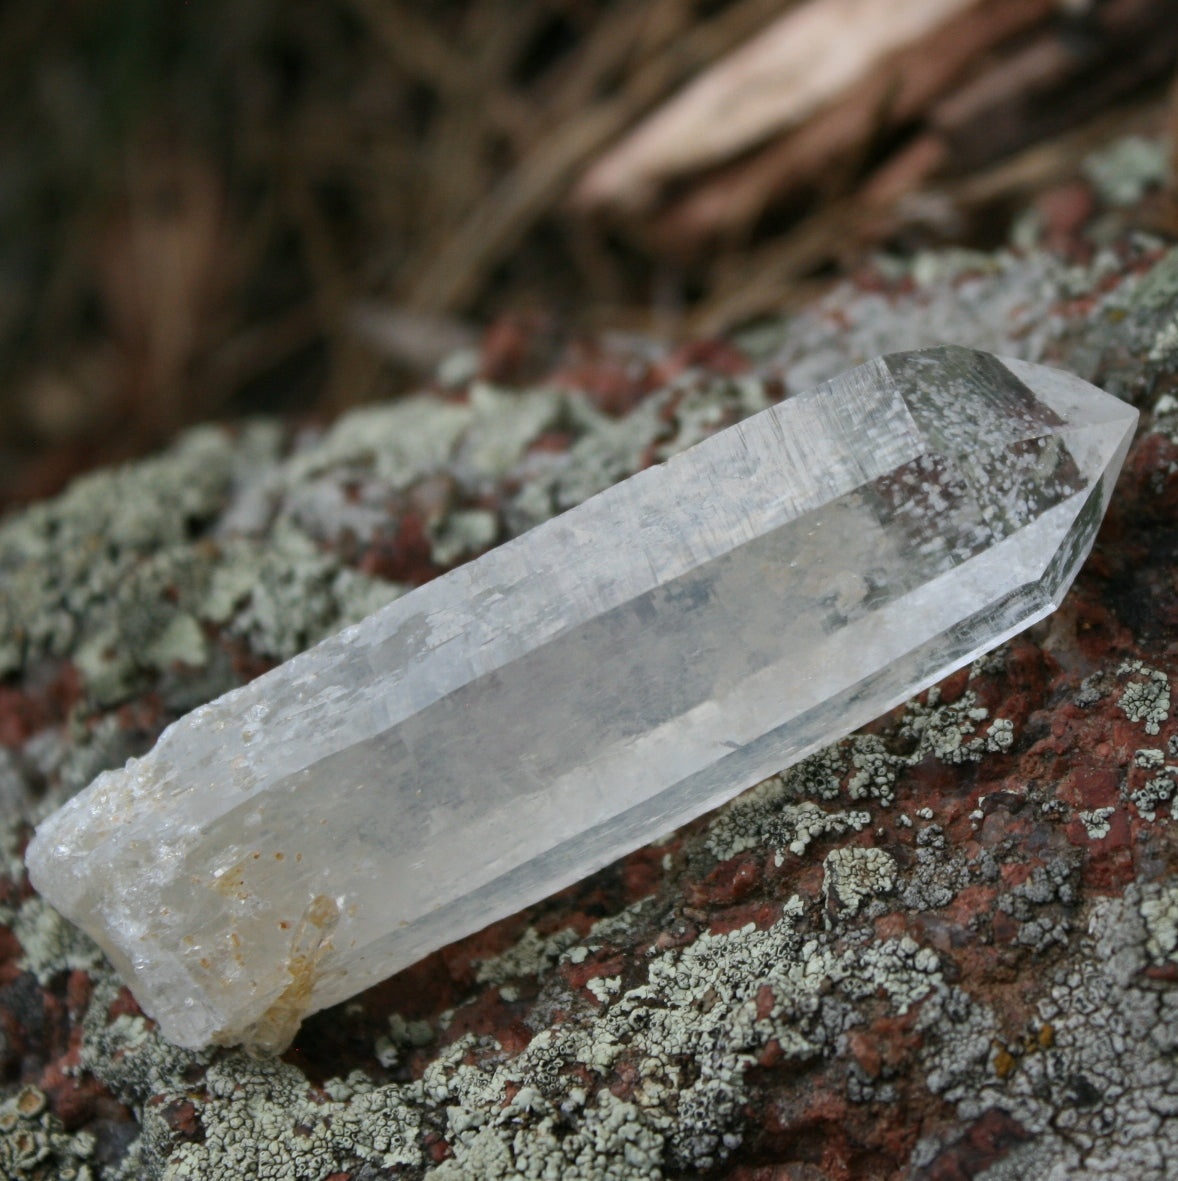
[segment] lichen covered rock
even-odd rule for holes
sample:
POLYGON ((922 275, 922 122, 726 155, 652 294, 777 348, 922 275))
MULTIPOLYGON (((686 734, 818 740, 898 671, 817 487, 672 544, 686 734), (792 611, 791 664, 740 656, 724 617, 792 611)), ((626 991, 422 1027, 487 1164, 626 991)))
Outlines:
POLYGON ((1178 724, 1172 711, 1178 494, 1178 252, 1130 237, 1077 266, 1046 255, 930 256, 869 284, 847 284, 804 313, 741 338, 745 372, 707 359, 600 357, 643 387, 617 411, 603 409, 589 379, 515 391, 481 387, 357 412, 323 434, 294 436, 272 424, 191 432, 159 459, 96 475, 0 525, 0 1067, 0 1162, 13 1178, 488 1178, 886 1178, 1168 1178, 1178 1173, 1178 894, 1170 880, 1178 854, 1172 807, 1178 776, 1178 724), (1147 415, 1095 552, 1065 604, 1051 619, 854 736, 551 900, 441 952, 342 1007, 312 1017, 282 1060, 181 1051, 163 1041, 93 948, 27 888, 20 855, 33 823, 99 770, 143 749, 169 720, 417 583, 710 432, 876 353, 949 341, 1064 366, 1136 403, 1147 415))

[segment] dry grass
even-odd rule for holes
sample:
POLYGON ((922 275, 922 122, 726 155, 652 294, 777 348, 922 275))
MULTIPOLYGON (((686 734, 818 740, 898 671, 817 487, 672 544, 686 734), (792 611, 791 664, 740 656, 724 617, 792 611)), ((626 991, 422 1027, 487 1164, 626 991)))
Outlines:
MULTIPOLYGON (((858 47, 866 66, 842 87, 807 107, 725 147, 723 112, 676 124, 677 148, 708 138, 708 154, 632 185, 625 200, 593 193, 592 177, 627 151, 638 179, 653 160, 632 145, 675 110, 694 79, 724 77, 740 91, 742 55, 791 16, 856 0, 215 0, 176 6, 141 0, 3 6, 0 16, 0 399, 0 501, 44 494, 87 463, 137 453, 198 418, 272 409, 324 411, 395 392, 422 378, 442 354, 505 311, 564 326, 712 333, 787 303, 883 244, 902 249, 943 239, 981 242, 1003 232, 1012 204, 1073 176, 1087 146, 1123 123, 1122 106, 1159 94, 1178 54, 1178 27, 1165 0, 1104 0, 1066 6, 1047 0, 905 0, 922 13, 907 44, 858 47)), ((820 10, 797 27, 821 28, 820 10)))

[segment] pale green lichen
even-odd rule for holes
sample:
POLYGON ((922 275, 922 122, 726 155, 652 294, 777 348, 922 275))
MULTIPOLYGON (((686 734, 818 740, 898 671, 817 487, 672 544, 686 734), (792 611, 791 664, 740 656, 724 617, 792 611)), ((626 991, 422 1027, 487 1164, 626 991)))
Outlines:
POLYGON ((888 751, 882 739, 875 735, 857 735, 846 741, 851 754, 852 772, 847 783, 848 795, 854 800, 873 798, 886 806, 892 802, 894 785, 901 770, 910 761, 888 751))
POLYGON ((752 846, 768 845, 801 854, 817 836, 862 829, 871 819, 864 811, 825 812, 812 801, 833 801, 845 790, 851 801, 874 799, 885 806, 892 804, 895 781, 902 770, 932 755, 950 764, 979 761, 985 754, 1010 750, 1014 740, 1013 724, 1006 718, 989 719, 988 711, 978 706, 976 694, 970 689, 952 704, 942 703, 936 686, 928 691, 925 702, 913 700, 906 706, 897 731, 900 737, 916 744, 910 755, 893 754, 879 735, 855 735, 814 754, 750 790, 716 816, 707 845, 719 857, 728 858, 752 846))
POLYGON ((831 977, 850 998, 863 1001, 881 992, 885 994, 897 1012, 904 1014, 944 984, 937 953, 930 947, 920 945, 908 935, 896 939, 878 940, 869 930, 860 936, 863 944, 845 953, 830 965, 831 977))
POLYGON ((1131 722, 1142 723, 1147 734, 1156 735, 1169 716, 1171 704, 1171 693, 1169 679, 1165 673, 1134 659, 1122 663, 1117 671, 1118 677, 1126 682, 1122 690, 1119 703, 1120 707, 1131 722))
POLYGON ((666 429, 660 412, 667 399, 664 394, 645 400, 622 419, 612 419, 596 410, 582 399, 570 398, 569 409, 579 436, 566 453, 549 460, 550 474, 540 472, 523 487, 508 509, 508 516, 514 532, 519 532, 585 500, 638 470, 644 455, 666 429))
POLYGON ((421 1019, 407 1020, 399 1012, 392 1012, 388 1018, 389 1033, 378 1038, 374 1046, 375 1057, 382 1067, 390 1069, 401 1061, 404 1050, 427 1046, 435 1040, 437 1032, 429 1022, 421 1019))
POLYGON ((332 470, 367 473, 392 490, 405 489, 423 474, 446 465, 473 416, 470 407, 464 404, 439 404, 436 399, 417 395, 391 405, 363 407, 344 416, 314 445, 298 452, 286 461, 281 477, 282 485, 291 485, 332 470))
POLYGON ((750 375, 731 380, 707 376, 688 370, 667 387, 645 399, 621 418, 612 418, 593 407, 582 395, 567 393, 561 420, 576 437, 566 454, 534 458, 527 479, 506 510, 510 531, 517 533, 579 503, 628 476, 652 459, 660 461, 698 442, 721 427, 765 408, 771 403, 763 379, 750 375))
POLYGON ((638 1181, 639 1177, 657 1181, 665 1155, 664 1137, 650 1127, 645 1111, 603 1089, 597 1092, 591 1105, 569 1104, 569 1111, 552 1111, 535 1090, 523 1089, 503 1113, 519 1127, 491 1125, 476 1128, 466 1123, 465 1113, 451 1125, 457 1152, 429 1175, 437 1181, 479 1181, 502 1178, 523 1181, 548 1181, 551 1177, 569 1181, 638 1181), (568 1127, 568 1115, 577 1114, 576 1127, 568 1127))
POLYGON ((603 976, 590 978, 586 983, 586 987, 596 998, 600 1003, 605 1004, 620 991, 622 983, 621 976, 603 976))
POLYGON ((1077 817, 1083 825, 1089 839, 1094 840, 1100 840, 1106 837, 1111 830, 1110 819, 1115 812, 1115 808, 1110 806, 1088 810, 1077 811, 1077 817))
POLYGON ((221 626, 227 634, 243 638, 254 652, 285 660, 339 628, 358 621, 401 594, 403 588, 362 576, 324 553, 292 523, 278 521, 265 544, 243 539, 231 541, 223 547, 224 561, 211 571, 208 589, 198 608, 203 617, 221 626))
MULTIPOLYGON (((1178 399, 1171 394, 1167 393, 1158 398, 1151 413, 1151 425, 1152 431, 1164 435, 1173 442, 1178 441, 1178 399)), ((1175 341, 1175 356, 1178 356, 1178 341, 1175 341)))
POLYGON ((500 985, 511 979, 523 976, 537 975, 553 966, 567 949, 578 942, 577 932, 570 928, 563 928, 547 936, 542 936, 530 925, 511 948, 497 956, 479 962, 476 971, 476 979, 481 983, 500 985))
POLYGON ((1107 146, 1088 155, 1083 161, 1082 170, 1106 203, 1116 206, 1128 206, 1138 203, 1150 187, 1156 187, 1165 183, 1168 173, 1167 147, 1162 141, 1138 135, 1130 135, 1116 140, 1107 146))
POLYGON ((936 824, 928 824, 917 831, 914 860, 903 879, 896 884, 902 908, 914 912, 934 910, 948 905, 959 891, 971 883, 976 876, 983 876, 991 871, 986 863, 969 863, 962 854, 950 851, 942 828, 936 824))
POLYGON ((1178 962, 1178 885, 1164 882, 1141 892, 1137 908, 1143 922, 1146 936, 1145 947, 1152 963, 1156 965, 1178 962))
POLYGON ((1178 247, 1168 251, 1145 272, 1131 287, 1131 307, 1151 312, 1174 312, 1178 310, 1178 247))
POLYGON ((368 1164, 383 1168, 418 1165, 421 1160, 418 1113, 394 1087, 378 1087, 359 1073, 337 1081, 332 1095, 315 1095, 299 1070, 278 1061, 260 1061, 236 1055, 209 1065, 201 1083, 205 1095, 191 1100, 204 1137, 182 1142, 170 1152, 166 1173, 168 1181, 207 1181, 215 1177, 248 1177, 263 1181, 292 1181, 368 1164))
MULTIPOLYGON (((766 781, 766 785, 758 789, 767 803, 777 789, 766 786, 777 781, 780 785, 781 797, 803 801, 831 801, 838 797, 847 770, 846 745, 840 743, 821 750, 793 765, 778 776, 766 781)), ((741 797, 751 802, 753 796, 741 797)))
POLYGON ((507 391, 476 383, 465 402, 443 403, 428 395, 411 396, 389 405, 363 407, 342 417, 317 444, 295 454, 283 465, 280 484, 290 488, 327 471, 369 475, 394 492, 404 489, 431 472, 456 466, 467 477, 496 480, 517 465, 531 441, 557 422, 564 410, 561 395, 549 390, 507 391))
POLYGON ((461 479, 468 484, 500 480, 516 470, 530 444, 546 431, 558 427, 566 413, 566 397, 556 391, 542 388, 522 391, 501 389, 477 382, 471 389, 469 400, 471 420, 457 453, 455 467, 461 479))
POLYGON ((330 1082, 315 1094, 295 1067, 232 1055, 211 1059, 166 1047, 140 1017, 104 1018, 112 993, 100 983, 87 1025, 82 1061, 131 1103, 154 1100, 140 1110, 144 1137, 126 1165, 149 1177, 219 1179, 249 1175, 279 1181, 369 1165, 420 1167, 420 1133, 440 1114, 454 1156, 426 1173, 439 1179, 474 1178, 658 1178, 666 1168, 704 1168, 724 1158, 740 1141, 745 1072, 771 1037, 789 1057, 804 1059, 829 1051, 854 1014, 850 1004, 883 995, 900 1012, 943 986, 934 954, 907 939, 840 948, 823 938, 803 940, 793 929, 804 908, 795 900, 773 927, 703 935, 686 947, 651 956, 642 982, 627 989, 619 976, 599 979, 604 1008, 595 1020, 584 1015, 538 1034, 513 1058, 485 1054, 493 1046, 468 1035, 434 1057, 419 1083, 377 1085, 359 1075, 330 1082), (632 1098, 617 1098, 603 1084, 621 1057, 638 1066, 641 1080, 632 1098), (189 1119, 200 1130, 197 1137, 178 1136, 161 1114, 178 1101, 191 1104, 189 1119), (567 1068, 578 1062, 602 1080, 594 1091, 567 1068), (757 1015, 767 988, 773 999, 765 1016, 757 1015), (195 1066, 205 1068, 193 1085, 195 1066))
POLYGON ((1139 787, 1130 792, 1130 798, 1143 818, 1152 821, 1156 819, 1158 809, 1171 802, 1175 794, 1178 771, 1178 767, 1167 768, 1167 774, 1152 777, 1139 787))
POLYGON ((800 857, 815 840, 826 836, 859 831, 870 823, 870 814, 865 811, 828 811, 813 802, 787 803, 789 788, 781 777, 775 776, 764 781, 722 809, 711 823, 706 840, 707 847, 719 860, 725 860, 751 848, 787 849, 800 857))
POLYGON ((824 860, 824 874, 823 895, 853 915, 864 902, 892 891, 896 883, 897 866, 894 858, 882 848, 847 846, 831 851, 824 860))
POLYGON ((912 278, 922 288, 955 281, 964 276, 1000 274, 1003 266, 1000 255, 959 247, 951 247, 942 249, 921 251, 915 254, 910 263, 912 278))
POLYGON ((1074 907, 1080 896, 1079 885, 1081 862, 1077 853, 1057 856, 1045 865, 1035 866, 1023 881, 1000 894, 995 901, 995 906, 1022 921, 1031 919, 1033 908, 1059 903, 1064 908, 1074 907))
POLYGON ((161 555, 186 547, 193 532, 205 528, 225 505, 237 478, 236 456, 224 433, 208 428, 186 434, 168 453, 156 459, 80 478, 63 495, 18 513, 0 525, 0 674, 16 671, 39 657, 72 655, 103 628, 111 613, 109 604, 144 561, 162 563, 161 555))
MULTIPOLYGON (((318 487, 340 519, 349 515, 340 487, 357 475, 378 483, 361 518, 372 533, 389 517, 382 498, 452 464, 473 489, 497 480, 520 461, 528 444, 563 412, 564 398, 545 390, 516 396, 480 387, 465 404, 446 405, 426 396, 347 414, 322 440, 305 442, 286 460, 280 456, 281 434, 270 424, 256 424, 235 436, 212 427, 188 432, 162 457, 82 478, 57 498, 17 514, 0 526, 0 676, 44 657, 71 657, 81 670, 91 700, 102 707, 127 699, 179 664, 198 668, 210 661, 207 624, 244 641, 260 657, 283 660, 337 628, 364 617, 402 589, 352 571, 312 533, 322 524, 313 493, 318 487)), ((439 544, 449 562, 495 541, 497 518, 482 510, 460 510, 451 520, 438 522, 439 544)), ((207 688, 210 697, 232 686, 232 671, 225 662, 207 688)))
MULTIPOLYGON (((110 1009, 118 998, 122 984, 106 962, 91 976, 93 986, 89 1005, 83 1018, 79 1068, 99 1079, 119 1100, 138 1112, 143 1127, 143 1106, 153 1095, 184 1090, 180 1080, 194 1075, 212 1060, 212 1051, 192 1052, 173 1046, 156 1033, 144 1017, 123 1012, 112 1020, 109 1016, 110 1009)), ((156 1139, 168 1136, 167 1128, 155 1127, 156 1139)))
POLYGON ((119 1174, 128 1181, 152 1179, 214 1181, 249 1177, 264 1181, 296 1181, 309 1176, 324 1176, 349 1164, 381 1167, 415 1166, 421 1162, 420 1121, 411 1089, 379 1087, 360 1074, 330 1081, 317 1093, 298 1069, 278 1061, 259 1061, 240 1054, 190 1053, 167 1044, 142 1017, 123 1014, 111 1021, 105 1016, 119 988, 116 979, 99 973, 85 1023, 80 1062, 137 1111, 142 1137, 119 1174), (192 1140, 177 1135, 164 1115, 172 1103, 191 1103, 200 1134, 192 1140))
POLYGON ((1143 818, 1150 821, 1155 820, 1158 808, 1171 802, 1178 787, 1178 765, 1167 765, 1165 752, 1159 748, 1142 748, 1134 752, 1134 766, 1143 770, 1157 772, 1142 784, 1130 791, 1129 797, 1143 818))
POLYGON ((14 913, 0 907, 0 922, 12 929, 25 953, 18 965, 33 973, 40 984, 45 985, 62 971, 78 969, 94 973, 103 962, 102 953, 90 939, 36 894, 24 901, 14 913))
POLYGON ((59 1119, 49 1112, 47 1096, 35 1086, 25 1085, 0 1103, 0 1176, 9 1181, 92 1181, 97 1177, 92 1161, 94 1153, 94 1137, 88 1132, 66 1133, 59 1119))
MULTIPOLYGON (((210 653, 202 625, 212 622, 245 639, 260 657, 283 658, 394 596, 398 589, 355 573, 324 553, 291 523, 278 521, 265 543, 242 537, 210 540, 222 515, 276 464, 276 437, 260 425, 236 439, 211 427, 189 432, 163 457, 82 478, 60 497, 17 514, 0 527, 0 674, 41 658, 70 656, 81 671, 92 702, 113 705, 138 691, 177 663, 205 666, 210 653)), ((206 689, 209 697, 232 686, 232 674, 226 662, 206 689)))
POLYGON ((989 717, 988 710, 978 705, 976 692, 968 690, 952 703, 946 703, 941 700, 939 687, 934 686, 926 693, 926 703, 912 701, 907 705, 900 724, 900 734, 917 741, 913 762, 931 754, 943 762, 954 764, 979 761, 985 754, 1009 750, 1013 742, 1013 724, 1007 719, 995 718, 983 730, 981 726, 989 717))
POLYGON ((899 722, 898 736, 914 745, 910 755, 893 754, 879 735, 855 735, 804 759, 780 775, 770 777, 719 811, 708 830, 707 847, 722 860, 754 847, 769 847, 802 855, 816 838, 861 830, 870 823, 870 814, 859 809, 848 812, 822 809, 816 801, 833 802, 844 790, 852 801, 874 799, 884 806, 892 804, 895 779, 905 767, 915 765, 930 755, 950 764, 980 761, 987 753, 1006 752, 1014 743, 1014 724, 1005 718, 990 719, 988 711, 978 705, 976 692, 968 690, 952 703, 942 703, 938 687, 929 689, 924 702, 915 699, 907 704, 899 722))
POLYGON ((943 986, 935 954, 906 939, 839 947, 824 936, 804 940, 795 928, 805 906, 794 898, 776 923, 761 931, 752 924, 725 934, 704 933, 685 947, 649 956, 645 980, 627 988, 618 975, 589 982, 602 1007, 591 1022, 579 1016, 538 1033, 521 1053, 505 1061, 469 1062, 477 1039, 465 1038, 428 1066, 422 1080, 426 1099, 446 1109, 453 1156, 435 1174, 438 1178, 575 1177, 658 1178, 664 1168, 703 1170, 723 1159, 739 1142, 747 1071, 771 1038, 789 1058, 805 1060, 831 1050, 840 1032, 855 1020, 851 1002, 883 996, 900 1012, 943 986), (605 1082, 624 1060, 640 1079, 632 1096, 622 1101, 601 1086, 589 1092, 567 1068, 577 1062, 605 1082), (511 1102, 504 1103, 509 1088, 520 1088, 511 1102))
POLYGON ((744 375, 733 378, 703 377, 689 370, 668 387, 672 397, 678 395, 673 402, 672 431, 669 438, 660 441, 655 448, 656 457, 661 461, 694 445, 724 426, 766 409, 772 402, 763 379, 753 375, 744 375))
POLYGON ((495 541, 499 532, 499 517, 487 509, 469 509, 451 511, 429 528, 431 561, 441 567, 449 567, 464 559, 489 548, 495 541))
POLYGON ((1178 319, 1164 325, 1159 331, 1149 349, 1148 359, 1161 367, 1171 367, 1178 359, 1178 319))

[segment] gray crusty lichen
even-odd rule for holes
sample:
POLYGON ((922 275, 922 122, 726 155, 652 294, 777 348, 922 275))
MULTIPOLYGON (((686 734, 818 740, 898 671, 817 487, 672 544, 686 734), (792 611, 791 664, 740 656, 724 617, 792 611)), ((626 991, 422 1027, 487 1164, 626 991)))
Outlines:
MULTIPOLYGON (((1040 1000, 1034 1052, 1018 1046, 1019 1070, 1005 1073, 1002 1021, 962 983, 946 978, 938 951, 909 937, 878 938, 865 920, 883 913, 887 898, 915 887, 925 863, 902 865, 883 849, 854 844, 835 847, 825 857, 827 907, 793 895, 770 922, 696 933, 677 913, 655 914, 650 899, 599 923, 581 939, 565 929, 545 939, 529 928, 514 947, 478 966, 477 977, 504 990, 512 980, 539 975, 534 1014, 561 1012, 564 1018, 536 1028, 524 1049, 509 1053, 490 1035, 465 1034, 434 1049, 419 1079, 379 1084, 360 1071, 314 1088, 295 1066, 223 1053, 194 1054, 168 1046, 141 1016, 107 1017, 118 983, 101 967, 85 1026, 80 1062, 137 1111, 143 1134, 117 1176, 226 1179, 242 1175, 284 1181, 353 1168, 364 1176, 425 1175, 452 1181, 487 1178, 646 1179, 712 1167, 740 1145, 750 1100, 749 1074, 771 1051, 774 1061, 805 1067, 846 1054, 847 1036, 879 1015, 915 1012, 928 1088, 956 1106, 964 1119, 999 1104, 1038 1134, 1030 1161, 1068 1162, 1065 1177, 1096 1177, 1083 1168, 1102 1144, 1112 1160, 1178 1160, 1178 1141, 1169 1147, 1159 1114, 1178 1104, 1178 1078, 1168 1063, 1178 1039, 1178 1007, 1142 979, 1142 968, 1178 962, 1178 893, 1155 886, 1094 907, 1086 933, 1054 969, 1040 1000), (1083 1085, 1085 1098, 1079 1119, 1063 1129, 1055 1122, 1083 1085), (449 1157, 431 1166, 422 1149, 427 1137, 447 1143, 449 1157), (619 1076, 636 1081, 623 1097, 612 1086, 619 1076), (621 946, 632 950, 620 967, 611 953, 621 946), (644 931, 663 935, 644 944, 644 931)), ((1050 924, 1076 903, 1071 867, 1036 871, 998 903, 1009 911, 1050 924)), ((885 1073, 851 1075, 858 1102, 886 1101, 895 1089, 885 1073)), ((995 878, 993 862, 981 855, 965 868, 953 891, 995 878)), ((748 801, 737 801, 694 838, 699 850, 748 801)), ((917 1159, 931 1159, 941 1144, 935 1136, 917 1145, 917 1159)), ((407 1040, 422 1047, 431 1036, 417 1029, 407 1040)), ((398 1041, 407 1039, 407 1024, 393 1021, 398 1041)))
POLYGON ((26 1084, 0 1103, 0 1177, 36 1181, 96 1181, 97 1176, 93 1162, 94 1140, 89 1133, 67 1134, 59 1121, 48 1109, 47 1095, 35 1086, 26 1084))
MULTIPOLYGON (((950 703, 931 693, 899 714, 891 736, 858 735, 769 780, 690 831, 665 855, 663 888, 587 930, 527 928, 514 947, 474 965, 471 1001, 493 990, 526 1029, 510 1046, 488 1033, 456 1033, 469 1002, 427 1026, 393 1014, 359 1070, 315 1084, 292 1062, 260 1062, 232 1052, 192 1054, 167 1045, 142 1016, 110 1013, 120 985, 94 948, 37 899, 12 893, 0 918, 22 944, 21 969, 47 984, 78 968, 93 982, 74 1071, 99 1080, 135 1113, 140 1137, 120 1161, 100 1160, 86 1133, 66 1134, 32 1086, 0 1094, 0 1171, 4 1176, 102 1181, 299 1181, 347 1171, 357 1178, 644 1180, 720 1167, 747 1141, 761 1073, 778 1067, 799 1077, 840 1065, 853 1104, 887 1104, 901 1093, 900 1068, 863 1062, 851 1052, 873 1022, 911 1023, 921 1084, 958 1123, 920 1130, 909 1164, 915 1176, 973 1119, 998 1108, 1028 1137, 975 1178, 1162 1179, 1178 1174, 1178 1001, 1165 984, 1178 970, 1178 890, 1153 882, 1085 903, 1076 856, 1057 848, 1044 865, 1011 866, 1001 845, 955 846, 931 809, 898 803, 906 776, 927 765, 964 781, 1017 744, 1015 724, 986 710, 973 682, 950 703), (1025 1031, 960 977, 934 937, 887 934, 886 918, 948 907, 973 892, 993 903, 967 923, 1017 922, 1016 947, 1043 958, 1025 1031), (708 874, 746 860, 763 873, 811 873, 812 891, 790 890, 732 923, 712 923, 692 892, 708 874), (898 831, 912 837, 902 850, 886 843, 898 831)), ((77 665, 91 706, 86 724, 46 728, 0 760, 0 853, 7 876, 19 879, 22 826, 132 749, 111 708, 152 685, 176 712, 234 683, 226 639, 260 660, 280 660, 403 589, 355 568, 348 547, 379 533, 406 499, 424 516, 431 561, 441 568, 553 514, 767 402, 769 384, 755 374, 734 381, 687 372, 617 421, 574 391, 473 389, 464 403, 418 398, 352 413, 325 434, 292 440, 272 424, 188 432, 163 457, 85 478, 63 495, 0 523, 0 675, 26 679, 54 660, 77 665), (549 431, 573 440, 564 452, 531 446, 549 431)), ((903 296, 842 288, 797 316, 749 334, 742 344, 795 391, 879 353, 949 341, 1067 367, 1138 400, 1178 369, 1178 252, 1142 237, 1079 268, 1041 253, 941 254, 889 265, 913 283, 903 296)), ((1135 734, 1134 785, 1121 802, 1152 821, 1174 794, 1176 753, 1156 737, 1170 719, 1170 682, 1164 670, 1132 662, 1092 673, 1135 734)), ((1078 807, 1073 816, 1092 840, 1117 817, 1078 807)), ((1158 429, 1178 436, 1178 412, 1168 394, 1158 405, 1158 429)), ((992 814, 980 803, 971 823, 980 835, 992 814)), ((980 663, 978 676, 1001 672, 1001 658, 980 663)))
MULTIPOLYGON (((417 1082, 377 1085, 360 1071, 314 1089, 293 1065, 232 1054, 192 1054, 166 1045, 141 1016, 106 1017, 118 984, 101 970, 84 1030, 80 1061, 140 1116, 142 1137, 117 1176, 216 1179, 247 1175, 265 1181, 290 1181, 343 1168, 390 1170, 422 1166, 421 1134, 430 1129, 445 1137, 453 1154, 429 1173, 435 1178, 559 1177, 574 1181, 661 1176, 663 1170, 703 1169, 723 1159, 740 1141, 746 1073, 771 1041, 800 1064, 837 1050, 839 1035, 860 1020, 859 1007, 881 993, 898 1013, 944 989, 936 954, 906 938, 880 942, 802 935, 796 927, 805 905, 792 898, 777 921, 763 930, 751 924, 724 934, 703 933, 686 945, 652 954, 632 972, 633 982, 561 999, 572 1008, 569 1020, 538 1032, 522 1052, 508 1056, 490 1039, 467 1034, 441 1049, 417 1082), (608 1085, 622 1062, 640 1073, 641 1086, 629 1099, 615 1096, 608 1085), (186 1106, 183 1130, 173 1116, 186 1106)), ((603 926, 560 956, 572 964, 608 930, 603 926)), ((521 961, 513 950, 506 958, 512 968, 521 961)))
MULTIPOLYGON (((81 673, 90 699, 99 706, 115 705, 163 678, 176 665, 209 669, 196 691, 207 698, 230 687, 234 678, 228 660, 210 647, 207 633, 216 626, 244 640, 258 657, 280 659, 293 654, 336 627, 375 608, 397 591, 364 577, 323 552, 279 509, 249 530, 226 526, 226 515, 255 488, 259 472, 280 472, 278 431, 262 424, 233 435, 213 427, 190 431, 161 458, 83 477, 57 498, 15 515, 0 525, 0 675, 21 672, 48 658, 70 658, 81 673)), ((171 693, 180 709, 190 707, 193 690, 176 684, 171 693)))
MULTIPOLYGON (((1178 960, 1178 888, 1154 883, 1146 887, 1130 885, 1122 897, 1100 899, 1092 906, 1086 930, 1065 961, 1052 971, 1040 992, 1033 1035, 1017 1051, 1017 1069, 994 1071, 995 1057, 1011 1052, 994 1040, 993 1016, 974 1004, 959 1018, 951 1042, 928 1055, 930 1088, 954 1104, 963 1119, 975 1118, 996 1105, 1017 1119, 1028 1138, 1001 1162, 979 1175, 986 1181, 1011 1181, 1032 1176, 1050 1181, 1112 1177, 1166 1178, 1174 1175, 1178 1154, 1178 1078, 1173 1064, 1178 1042, 1178 993, 1151 985, 1147 971, 1172 967, 1178 960)), ((917 1167, 932 1159, 940 1145, 928 1140, 918 1145, 912 1164, 917 1167)))

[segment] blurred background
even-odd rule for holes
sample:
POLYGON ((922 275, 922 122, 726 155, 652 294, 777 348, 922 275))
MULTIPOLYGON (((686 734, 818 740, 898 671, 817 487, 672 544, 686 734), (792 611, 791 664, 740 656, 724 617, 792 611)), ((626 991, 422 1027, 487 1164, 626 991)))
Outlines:
POLYGON ((347 406, 430 384, 442 363, 499 381, 533 380, 605 333, 703 341, 797 305, 842 275, 885 273, 887 259, 942 245, 1051 249, 1083 258, 1115 235, 1138 230, 1172 241, 1178 231, 1173 188, 1178 17, 1172 0, 180 0, 67 0, 0 6, 0 509, 52 493, 85 467, 140 455, 194 421, 274 412, 327 419, 347 406))

